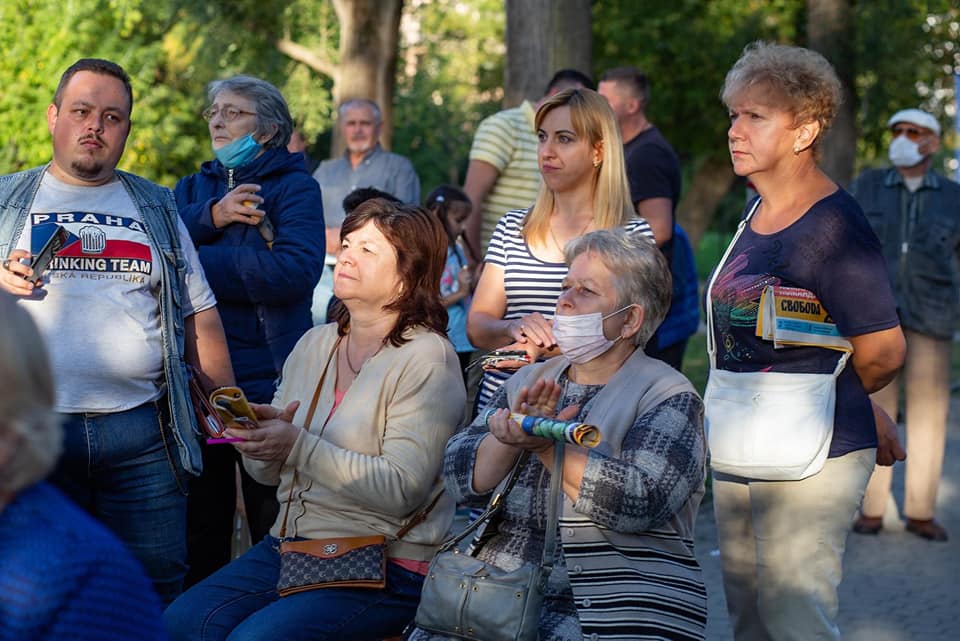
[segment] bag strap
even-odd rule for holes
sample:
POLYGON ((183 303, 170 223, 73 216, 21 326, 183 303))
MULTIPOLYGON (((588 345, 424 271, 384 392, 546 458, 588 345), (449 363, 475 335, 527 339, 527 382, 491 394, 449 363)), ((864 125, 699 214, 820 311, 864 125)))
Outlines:
MULTIPOLYGON (((707 321, 707 347, 710 369, 716 369, 716 348, 714 332, 712 297, 712 288, 723 266, 727 260, 733 248, 749 221, 760 205, 762 198, 757 198, 747 215, 739 224, 737 229, 708 283, 705 300, 707 321)), ((834 378, 838 377, 843 370, 851 353, 846 351, 840 357, 833 373, 834 378)))
MULTIPOLYGON (((334 345, 323 369, 319 380, 316 387, 304 422, 303 429, 308 431, 314 415, 319 398, 331 361, 336 353, 342 339, 342 336, 337 339, 334 345)), ((298 478, 298 470, 295 469, 287 499, 280 531, 278 536, 281 540, 285 539, 288 515, 293 494, 298 478)), ((320 434, 321 437, 329 419, 329 415, 321 428, 320 434)))
POLYGON ((540 566, 542 573, 540 579, 541 589, 545 588, 549 576, 553 568, 556 549, 560 503, 563 497, 562 488, 563 459, 565 442, 558 441, 554 446, 554 467, 551 480, 551 487, 549 499, 544 549, 540 566))
POLYGON ((735 233, 713 273, 708 283, 705 302, 706 306, 707 326, 707 348, 710 364, 710 369, 716 369, 716 348, 713 329, 713 314, 711 294, 713 286, 733 248, 751 218, 761 203, 761 197, 757 199, 745 218, 741 220, 735 233))
POLYGON ((514 465, 508 478, 502 489, 489 502, 487 508, 460 533, 444 542, 437 552, 446 552, 453 548, 469 535, 477 531, 480 526, 489 521, 501 510, 503 500, 509 493, 515 484, 519 476, 519 471, 531 456, 530 451, 524 450, 514 465))
MULTIPOLYGON (((328 358, 314 392, 304 423, 304 429, 308 430, 311 423, 330 364, 343 338, 339 336, 328 358)), ((439 501, 444 491, 442 487, 425 508, 420 511, 405 525, 396 533, 395 540, 400 540, 411 530, 424 521, 439 501)), ((279 537, 282 541, 285 537, 288 517, 294 491, 298 478, 298 471, 295 470, 286 502, 279 537)), ((321 437, 330 417, 328 416, 320 430, 319 435, 321 437)))
POLYGON ((444 492, 444 488, 442 487, 425 508, 421 510, 404 525, 397 533, 395 537, 395 542, 401 539, 414 528, 421 523, 425 521, 427 517, 439 501, 444 492))
MULTIPOLYGON (((562 497, 562 478, 565 442, 558 441, 554 444, 553 461, 553 468, 549 498, 544 547, 540 565, 542 571, 541 584, 545 584, 547 578, 552 571, 556 550, 559 514, 562 497)), ((502 509, 504 500, 516 483, 520 471, 532 454, 526 449, 517 460, 503 489, 492 498, 486 510, 462 532, 442 544, 437 552, 448 552, 469 535, 477 531, 480 526, 488 521, 502 509)))

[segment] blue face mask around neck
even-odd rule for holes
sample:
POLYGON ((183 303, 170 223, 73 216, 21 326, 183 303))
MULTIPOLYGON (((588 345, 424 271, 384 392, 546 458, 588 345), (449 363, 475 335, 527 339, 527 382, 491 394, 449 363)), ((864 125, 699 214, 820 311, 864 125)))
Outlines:
POLYGON ((247 164, 254 159, 263 147, 253 139, 252 133, 236 140, 218 149, 214 149, 214 155, 225 167, 232 169, 240 167, 247 164))

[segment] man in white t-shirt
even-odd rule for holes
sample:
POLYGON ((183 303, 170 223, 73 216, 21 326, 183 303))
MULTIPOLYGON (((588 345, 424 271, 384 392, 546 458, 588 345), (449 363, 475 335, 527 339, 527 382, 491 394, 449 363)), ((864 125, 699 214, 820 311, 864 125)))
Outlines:
POLYGON ((163 601, 169 603, 180 591, 185 569, 186 475, 199 473, 200 459, 184 363, 193 364, 206 388, 234 383, 221 320, 189 235, 179 219, 171 192, 140 177, 116 170, 131 126, 132 94, 129 78, 120 66, 105 60, 81 59, 65 71, 46 115, 53 142, 53 159, 48 165, 0 178, 0 256, 5 256, 0 269, 0 288, 14 295, 39 325, 48 345, 56 386, 56 408, 64 420, 64 452, 51 480, 113 530, 141 561, 163 601), (54 255, 44 271, 30 267, 50 238, 56 243, 54 255))

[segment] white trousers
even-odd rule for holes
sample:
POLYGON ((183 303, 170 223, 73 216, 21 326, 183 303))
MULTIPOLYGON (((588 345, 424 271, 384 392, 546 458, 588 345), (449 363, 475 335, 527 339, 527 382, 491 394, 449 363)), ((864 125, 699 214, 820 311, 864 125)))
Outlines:
POLYGON ((876 449, 870 448, 827 460, 822 472, 799 481, 758 481, 717 474, 713 478, 713 501, 717 525, 725 594, 735 641, 838 641, 840 634, 836 622, 838 607, 838 589, 842 576, 842 559, 851 521, 859 505, 875 461, 876 449))

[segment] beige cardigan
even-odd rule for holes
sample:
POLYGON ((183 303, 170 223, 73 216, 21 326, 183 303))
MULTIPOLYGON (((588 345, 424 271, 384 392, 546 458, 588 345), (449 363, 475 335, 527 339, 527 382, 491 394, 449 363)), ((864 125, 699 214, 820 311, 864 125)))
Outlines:
MULTIPOLYGON (((404 334, 410 340, 399 348, 388 344, 364 364, 320 436, 335 399, 336 361, 332 359, 309 430, 301 432, 285 462, 260 462, 244 457, 244 466, 260 483, 279 484, 280 513, 270 533, 277 537, 295 467, 299 472, 287 526, 287 536, 311 538, 381 534, 391 537, 442 488, 441 469, 446 442, 460 424, 466 402, 458 358, 448 340, 419 327, 404 334)), ((284 364, 281 382, 272 404, 281 409, 294 400, 301 402, 292 423, 302 426, 315 389, 338 337, 335 323, 313 328, 302 337, 284 364)), ((451 525, 455 502, 446 492, 427 518, 387 551, 390 557, 429 561, 451 525)))

